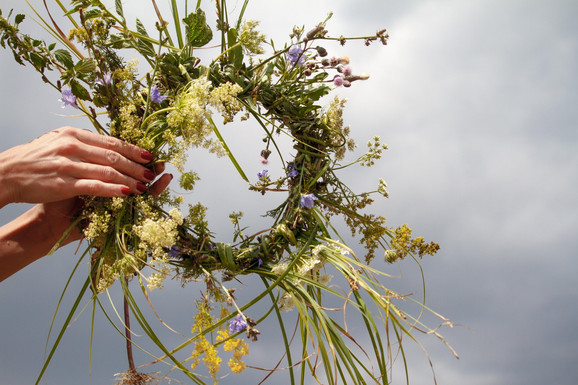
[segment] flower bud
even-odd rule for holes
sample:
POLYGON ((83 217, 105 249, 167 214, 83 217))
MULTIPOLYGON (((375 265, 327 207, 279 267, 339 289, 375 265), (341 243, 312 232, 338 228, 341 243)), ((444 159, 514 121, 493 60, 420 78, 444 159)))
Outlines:
POLYGON ((317 45, 316 49, 320 57, 324 57, 327 56, 327 51, 324 47, 318 46, 317 45))
POLYGON ((321 24, 318 25, 307 33, 306 36, 306 40, 310 40, 323 35, 325 32, 325 27, 321 24))

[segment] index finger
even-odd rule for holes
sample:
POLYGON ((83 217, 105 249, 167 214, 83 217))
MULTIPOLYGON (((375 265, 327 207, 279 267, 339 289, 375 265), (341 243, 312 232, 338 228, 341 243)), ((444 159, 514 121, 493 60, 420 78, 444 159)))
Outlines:
POLYGON ((110 136, 98 134, 85 130, 73 130, 76 138, 86 144, 95 146, 115 151, 127 158, 138 163, 147 163, 153 160, 153 154, 146 150, 117 138, 110 136))

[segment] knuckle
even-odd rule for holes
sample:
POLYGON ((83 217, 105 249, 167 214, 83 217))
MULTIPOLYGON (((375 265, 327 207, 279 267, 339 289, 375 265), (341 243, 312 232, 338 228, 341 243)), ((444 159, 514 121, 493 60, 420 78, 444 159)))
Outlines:
POLYGON ((78 142, 70 140, 65 140, 59 145, 60 153, 63 155, 67 156, 77 154, 80 150, 80 146, 78 142))
POLYGON ((118 139, 115 138, 111 136, 102 136, 102 138, 104 145, 108 148, 114 148, 118 147, 119 142, 118 139))
POLYGON ((106 158, 107 160, 110 164, 114 165, 120 162, 121 158, 120 154, 112 150, 107 150, 106 154, 106 158))
POLYGON ((101 176, 102 180, 107 181, 111 181, 115 180, 118 174, 116 170, 114 168, 110 167, 103 167, 101 170, 101 176))

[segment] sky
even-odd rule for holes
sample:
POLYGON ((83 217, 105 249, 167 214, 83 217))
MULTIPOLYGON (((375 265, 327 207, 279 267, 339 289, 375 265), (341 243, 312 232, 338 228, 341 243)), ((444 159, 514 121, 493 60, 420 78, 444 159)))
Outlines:
MULTIPOLYGON (((441 244, 439 253, 422 261, 426 284, 426 305, 453 321, 456 327, 439 330, 460 356, 459 361, 433 336, 420 336, 432 362, 438 384, 574 385, 578 376, 578 290, 576 286, 578 247, 574 239, 578 226, 578 206, 574 201, 578 180, 578 5, 575 1, 493 0, 436 0, 278 1, 253 0, 246 17, 260 20, 262 32, 282 43, 294 25, 314 26, 331 11, 335 12, 327 28, 335 35, 369 34, 386 27, 390 35, 389 45, 365 47, 350 41, 344 47, 326 46, 331 55, 349 54, 353 71, 370 73, 371 79, 338 93, 348 99, 345 118, 360 146, 376 134, 390 147, 378 165, 343 175, 353 187, 362 190, 374 188, 380 176, 389 184, 390 199, 377 202, 371 210, 387 217, 391 227, 407 223, 418 233, 441 244)), ((78 257, 74 244, 38 261, 0 284, 0 372, 3 383, 16 385, 33 383, 41 367, 47 334, 58 298, 78 257)), ((62 116, 56 92, 44 86, 32 69, 16 65, 8 51, 0 50, 0 76, 1 152, 65 124, 88 128, 86 121, 62 116)), ((47 373, 44 384, 112 384, 112 374, 126 370, 123 342, 100 314, 96 316, 92 363, 89 367, 90 308, 71 325, 47 373)), ((217 227, 226 225, 231 210, 258 211, 262 203, 241 184, 236 184, 226 162, 196 151, 190 161, 202 178, 198 191, 185 197, 191 202, 204 201, 217 227)), ((160 313, 187 334, 194 312, 192 304, 196 294, 172 284, 156 295, 160 313)), ((375 265, 401 275, 390 283, 401 291, 422 296, 418 266, 406 260, 397 266, 375 265)), ((230 136, 243 164, 259 172, 258 149, 251 132, 241 135, 228 129, 223 132, 230 136)), ((434 384, 428 359, 418 347, 409 347, 410 384, 434 384)), ((251 359, 265 359, 272 346, 265 337, 251 347, 251 359)), ((27 205, 11 205, 0 211, 0 223, 5 223, 27 209, 27 205)), ((25 8, 19 0, 3 0, 1 10, 25 8)), ((245 382, 237 377, 226 378, 223 383, 256 383, 259 373, 245 382)), ((31 21, 26 31, 42 33, 31 21)), ((64 307, 75 298, 68 294, 63 302, 64 307)), ((394 383, 402 383, 403 375, 396 374, 394 383)), ((75 279, 72 288, 82 283, 75 279)))

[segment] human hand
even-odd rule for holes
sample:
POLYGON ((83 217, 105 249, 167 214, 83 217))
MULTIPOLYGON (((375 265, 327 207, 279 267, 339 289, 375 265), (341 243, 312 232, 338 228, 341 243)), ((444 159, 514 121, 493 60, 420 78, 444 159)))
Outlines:
MULTIPOLYGON (((63 235, 69 230, 72 225, 73 218, 78 214, 82 207, 82 201, 79 197, 74 197, 59 201, 42 203, 36 207, 41 214, 42 222, 51 233, 47 240, 50 245, 53 245, 60 241, 59 247, 82 238, 81 229, 77 226, 71 229, 70 234, 64 239, 62 239, 63 235)), ((157 196, 163 192, 174 177, 170 174, 164 174, 154 183, 150 187, 148 191, 150 195, 157 196)), ((165 168, 163 163, 155 165, 154 171, 158 175, 163 173, 165 168)))
MULTIPOLYGON (((80 195, 89 195, 111 197, 143 193, 147 188, 146 183, 151 182, 157 175, 159 170, 151 171, 144 166, 153 160, 153 154, 116 138, 93 133, 89 131, 70 127, 63 127, 45 134, 29 143, 12 148, 0 154, 0 207, 13 202, 44 203, 61 201, 80 195)), ((163 176, 154 187, 151 187, 152 193, 159 193, 169 184, 170 176, 163 176)))

